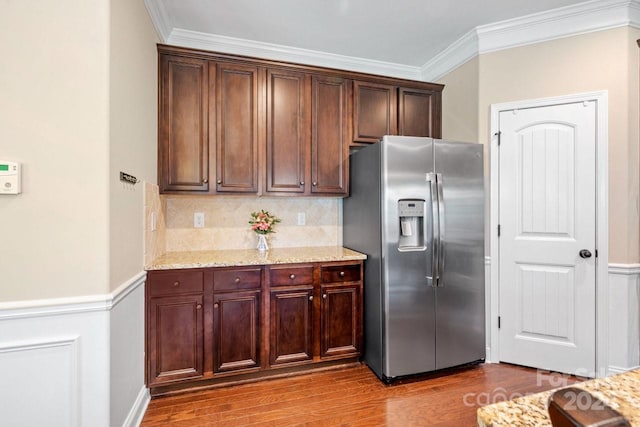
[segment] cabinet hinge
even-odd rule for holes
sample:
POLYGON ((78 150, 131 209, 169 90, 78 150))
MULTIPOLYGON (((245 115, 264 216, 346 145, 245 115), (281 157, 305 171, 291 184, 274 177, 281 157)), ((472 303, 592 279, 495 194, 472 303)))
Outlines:
POLYGON ((595 256, 597 259, 598 255, 598 251, 596 248, 595 252, 595 256))
POLYGON ((497 227, 497 234, 499 238, 501 235, 501 226, 500 223, 497 227))
POLYGON ((498 146, 500 146, 501 142, 501 131, 499 131, 495 133, 494 136, 497 136, 498 140, 498 146))
POLYGON ((501 327, 501 318, 502 317, 498 316, 498 329, 502 328, 501 327))

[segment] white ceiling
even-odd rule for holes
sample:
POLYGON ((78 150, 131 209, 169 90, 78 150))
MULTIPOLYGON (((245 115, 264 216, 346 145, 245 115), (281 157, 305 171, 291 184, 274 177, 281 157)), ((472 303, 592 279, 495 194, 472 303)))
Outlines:
POLYGON ((448 71, 483 50, 481 35, 485 37, 485 50, 503 48, 592 31, 626 25, 640 17, 640 0, 468 0, 144 0, 163 43, 255 56, 412 78, 432 79, 448 71))
POLYGON ((578 3, 585 0, 221 0, 159 0, 164 5, 171 27, 200 32, 354 57, 413 66, 420 66, 472 29, 478 26, 578 3))

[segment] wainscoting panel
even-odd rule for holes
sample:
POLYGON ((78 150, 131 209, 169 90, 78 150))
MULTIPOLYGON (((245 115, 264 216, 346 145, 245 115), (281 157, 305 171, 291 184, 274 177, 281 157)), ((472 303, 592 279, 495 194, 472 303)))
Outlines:
POLYGON ((0 376, 2 383, 0 390, 0 416, 2 425, 13 426, 89 426, 104 427, 109 426, 109 371, 108 312, 103 310, 97 311, 84 311, 84 304, 79 304, 80 312, 75 314, 35 314, 31 316, 3 317, 0 309, 0 376))
POLYGON ((144 284, 146 274, 142 271, 110 294, 46 300, 10 302, 0 303, 0 425, 16 427, 46 426, 51 427, 65 427, 88 426, 95 427, 138 426, 149 401, 149 394, 144 385, 144 284))
POLYGON ((4 342, 0 348, 0 376, 3 385, 0 389, 0 402, 4 410, 0 410, 2 417, 2 424, 16 426, 20 425, 29 426, 43 425, 79 427, 81 394, 79 380, 79 336, 53 338, 39 341, 19 341, 12 344, 4 342))
POLYGON ((615 374, 639 367, 640 363, 640 332, 639 328, 640 318, 640 264, 609 264, 609 308, 608 312, 609 330, 609 357, 607 371, 607 375, 615 374))

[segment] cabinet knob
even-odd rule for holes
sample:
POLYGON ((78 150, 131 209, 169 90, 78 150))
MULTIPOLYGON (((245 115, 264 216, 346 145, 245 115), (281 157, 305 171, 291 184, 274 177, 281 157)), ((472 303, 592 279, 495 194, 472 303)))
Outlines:
POLYGON ((198 310, 202 308, 202 306, 203 305, 199 304, 196 306, 196 310, 197 308, 198 310))
POLYGON ((313 181, 315 182, 312 182, 313 187, 314 186, 317 186, 317 182, 313 181))
POLYGON ((222 184, 222 180, 218 179, 217 182, 217 184, 222 184))
POLYGON ((302 186, 306 184, 305 183, 304 181, 300 181, 300 185, 302 186))
POLYGON ((203 179, 202 183, 203 181, 203 184, 207 184, 208 183, 208 179, 203 179))
POLYGON ((180 285, 180 282, 179 281, 175 281, 173 284, 174 287, 176 287, 180 285))
POLYGON ((218 308, 219 304, 217 303, 216 302, 213 306, 214 308, 218 308))
POLYGON ((309 301, 313 301, 313 296, 311 296, 313 295, 309 296, 309 301))
POLYGON ((323 299, 326 299, 327 298, 327 294, 323 294, 323 299))
POLYGON ((340 277, 344 277, 345 275, 344 271, 340 271, 339 275, 340 277))
POLYGON ((295 277, 295 274, 290 274, 289 278, 292 280, 295 279, 296 275, 295 277))
POLYGON ((238 277, 235 278, 235 283, 240 283, 241 279, 238 277))

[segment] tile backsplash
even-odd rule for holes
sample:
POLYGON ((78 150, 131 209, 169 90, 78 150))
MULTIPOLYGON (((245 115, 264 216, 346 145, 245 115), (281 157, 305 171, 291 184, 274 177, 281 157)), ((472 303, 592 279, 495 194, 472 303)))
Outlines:
POLYGON ((144 265, 150 264, 153 260, 166 252, 166 204, 164 199, 159 194, 159 186, 148 182, 144 182, 144 207, 145 219, 144 242, 144 265))
POLYGON ((166 251, 241 249, 254 248, 257 244, 257 235, 251 230, 248 224, 250 213, 262 209, 266 210, 280 218, 281 222, 275 225, 275 233, 269 235, 269 244, 271 248, 306 246, 342 246, 342 199, 334 198, 275 198, 248 196, 223 196, 207 197, 185 196, 160 196, 166 204, 166 251), (204 228, 194 228, 194 216, 196 212, 204 213, 204 228), (298 225, 298 213, 304 213, 306 225, 298 225))

